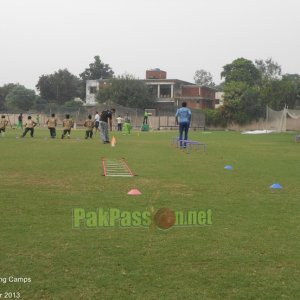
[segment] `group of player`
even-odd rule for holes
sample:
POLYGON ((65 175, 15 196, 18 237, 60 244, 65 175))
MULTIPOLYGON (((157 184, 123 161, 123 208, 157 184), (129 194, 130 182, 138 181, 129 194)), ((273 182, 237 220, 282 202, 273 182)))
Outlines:
MULTIPOLYGON (((24 125, 25 128, 21 137, 25 137, 28 132, 30 131, 30 134, 32 138, 34 133, 34 128, 37 124, 37 122, 33 121, 31 116, 28 116, 27 120, 24 125)), ((3 115, 1 116, 0 125, 0 132, 2 137, 4 137, 7 125, 9 124, 9 121, 7 120, 5 115, 3 115)), ((18 120, 18 127, 22 127, 20 128, 23 129, 23 122, 20 126, 19 118, 18 120)))
MULTIPOLYGON (((97 111, 94 120, 92 119, 92 115, 88 115, 88 118, 84 122, 83 126, 85 127, 85 139, 92 139, 94 131, 94 129, 96 133, 99 129, 104 144, 110 143, 108 130, 112 131, 112 118, 116 110, 112 108, 113 109, 102 111, 100 116, 97 111)), ((62 123, 63 128, 63 132, 60 139, 64 139, 65 137, 70 138, 71 131, 74 126, 74 121, 71 119, 69 114, 66 114, 64 119, 62 123)), ((50 132, 51 138, 56 138, 56 128, 58 121, 53 113, 50 118, 47 119, 46 123, 50 132)))
MULTIPOLYGON (((112 131, 112 119, 115 113, 115 109, 113 108, 102 111, 100 115, 97 111, 93 121, 92 115, 88 115, 88 117, 83 124, 85 128, 85 139, 92 139, 94 130, 97 132, 99 129, 102 140, 104 144, 110 143, 109 136, 109 130, 112 131)), ((179 126, 179 137, 181 141, 188 139, 188 134, 191 118, 191 110, 185 106, 187 106, 186 102, 182 102, 182 107, 178 109, 175 116, 176 122, 179 126)), ((61 139, 66 137, 70 138, 71 130, 74 126, 74 122, 68 113, 66 114, 62 124, 63 128, 61 139)), ((33 120, 31 116, 28 116, 24 126, 25 128, 21 137, 24 138, 30 131, 30 136, 34 138, 34 129, 38 123, 33 120)), ((117 121, 118 131, 122 131, 123 120, 125 129, 129 134, 132 127, 130 118, 127 112, 125 118, 121 118, 120 114, 116 119, 117 121)), ((56 128, 58 124, 58 121, 54 113, 46 121, 50 134, 50 138, 56 138, 56 128)), ((2 115, 0 121, 0 134, 4 137, 5 130, 9 122, 7 120, 5 115, 2 115)), ((22 118, 22 114, 20 114, 18 118, 18 127, 23 129, 22 118)), ((147 124, 149 114, 145 112, 144 116, 143 125, 147 124)))
MULTIPOLYGON (((23 125, 22 114, 20 114, 18 118, 18 121, 17 128, 22 128, 23 132, 21 136, 23 139, 27 134, 29 131, 32 138, 34 137, 34 128, 39 124, 31 118, 33 117, 28 115, 27 119, 23 125)), ((67 114, 65 117, 66 117, 63 121, 63 132, 61 138, 63 139, 66 135, 70 136, 71 129, 74 125, 74 123, 72 119, 70 119, 70 115, 67 114)), ((47 120, 46 123, 50 132, 51 139, 52 138, 56 138, 56 133, 57 119, 53 113, 47 120)), ((0 125, 0 132, 2 136, 3 137, 7 127, 9 123, 8 119, 7 121, 5 114, 1 116, 0 125)))
MULTIPOLYGON (((110 143, 109 136, 109 130, 112 131, 112 119, 116 109, 112 108, 113 109, 102 111, 100 115, 96 112, 95 116, 93 121, 92 115, 88 115, 88 118, 84 122, 83 126, 85 127, 85 139, 92 139, 94 131, 96 132, 99 131, 101 137, 104 144, 110 143)), ((32 119, 32 116, 28 116, 24 124, 23 123, 23 118, 22 114, 19 114, 17 128, 21 128, 23 131, 21 138, 24 138, 29 131, 32 138, 34 137, 34 130, 38 123, 32 119)), ((74 128, 74 122, 68 113, 64 118, 62 123, 63 131, 60 139, 64 139, 65 137, 70 138, 72 128, 74 128)), ((50 137, 54 139, 57 135, 56 128, 58 124, 58 120, 53 112, 45 123, 49 129, 50 137)), ((5 115, 2 115, 0 121, 0 133, 2 137, 4 136, 6 129, 9 123, 9 120, 7 120, 5 115)))

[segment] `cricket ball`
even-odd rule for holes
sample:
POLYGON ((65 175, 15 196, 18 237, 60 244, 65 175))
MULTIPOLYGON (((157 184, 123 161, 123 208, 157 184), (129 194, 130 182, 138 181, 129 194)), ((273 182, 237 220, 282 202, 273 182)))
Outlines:
POLYGON ((175 214, 173 210, 169 208, 161 208, 155 213, 154 217, 154 221, 158 228, 159 227, 161 229, 167 229, 171 227, 175 224, 176 219, 175 214))

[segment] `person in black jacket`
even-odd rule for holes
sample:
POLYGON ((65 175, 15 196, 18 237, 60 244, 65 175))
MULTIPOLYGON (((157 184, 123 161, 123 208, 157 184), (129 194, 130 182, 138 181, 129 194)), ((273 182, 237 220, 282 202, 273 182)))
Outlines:
POLYGON ((101 112, 100 119, 100 132, 102 140, 104 144, 109 143, 110 143, 109 138, 109 133, 108 129, 109 127, 111 132, 112 130, 112 118, 115 113, 115 109, 113 108, 109 109, 111 110, 105 110, 101 112))

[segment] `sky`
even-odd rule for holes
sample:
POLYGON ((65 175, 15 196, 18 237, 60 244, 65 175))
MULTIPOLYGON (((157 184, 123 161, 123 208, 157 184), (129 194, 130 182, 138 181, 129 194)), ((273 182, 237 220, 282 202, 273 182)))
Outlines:
POLYGON ((34 90, 40 76, 53 73, 61 69, 67 69, 73 74, 77 76, 94 61, 94 56, 99 55, 101 60, 110 66, 117 76, 127 73, 144 80, 146 69, 159 68, 167 72, 167 78, 194 82, 193 78, 196 70, 204 69, 212 74, 215 83, 221 83, 220 73, 225 65, 240 57, 252 60, 271 58, 281 66, 283 73, 300 74, 300 40, 299 36, 300 24, 300 0, 295 0, 85 0, 0 0, 0 36, 1 40, 0 53, 0 86, 9 83, 18 83, 34 90))

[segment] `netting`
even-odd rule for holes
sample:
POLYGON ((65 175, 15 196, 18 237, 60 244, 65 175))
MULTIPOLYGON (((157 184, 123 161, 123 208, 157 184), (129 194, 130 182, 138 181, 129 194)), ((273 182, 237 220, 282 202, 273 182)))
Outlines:
MULTIPOLYGON (((76 128, 81 128, 90 113, 93 118, 97 110, 100 114, 100 112, 107 109, 113 108, 117 109, 113 120, 113 124, 116 128, 117 126, 116 118, 120 115, 123 119, 127 114, 130 118, 133 129, 140 129, 143 123, 144 117, 144 109, 126 107, 115 104, 111 104, 107 105, 102 104, 92 107, 82 107, 76 110, 49 110, 49 112, 43 112, 39 113, 33 112, 28 112, 23 114, 23 120, 25 121, 30 114, 34 120, 37 121, 39 127, 46 127, 46 121, 51 114, 54 112, 58 120, 58 125, 61 125, 66 113, 70 114, 70 116, 74 121, 76 128)), ((175 119, 176 107, 173 108, 165 109, 147 109, 145 110, 151 114, 148 118, 148 122, 150 129, 155 130, 174 129, 178 129, 175 123, 175 119)), ((203 129, 205 126, 205 114, 200 110, 192 110, 191 128, 195 130, 198 129, 203 129)), ((4 113, 9 119, 11 126, 17 126, 18 114, 10 114, 4 113)))
POLYGON ((286 113, 285 109, 278 111, 272 110, 271 108, 267 107, 266 112, 266 129, 278 132, 285 132, 286 130, 286 113))
MULTIPOLYGON (((148 118, 148 123, 151 129, 155 130, 172 129, 177 129, 178 127, 175 123, 175 116, 177 108, 175 106, 174 108, 164 109, 146 109, 147 112, 151 114, 148 118)), ((119 115, 124 118, 127 114, 130 117, 133 128, 139 129, 142 126, 144 117, 144 109, 134 108, 130 108, 126 107, 116 104, 104 105, 106 104, 100 104, 89 111, 92 115, 96 111, 100 112, 106 109, 112 108, 112 107, 116 109, 115 117, 118 117, 119 115)), ((205 114, 200 110, 192 110, 192 118, 190 127, 194 129, 203 129, 205 126, 205 114)), ((81 120, 82 113, 80 113, 77 119, 81 120)))
POLYGON ((293 119, 299 119, 300 117, 300 110, 288 109, 287 108, 287 113, 288 117, 289 117, 293 119))
POLYGON ((300 128, 300 110, 289 109, 285 107, 283 110, 277 111, 271 109, 271 108, 267 107, 266 125, 266 129, 271 130, 278 132, 284 132, 287 130, 299 130, 300 128))

